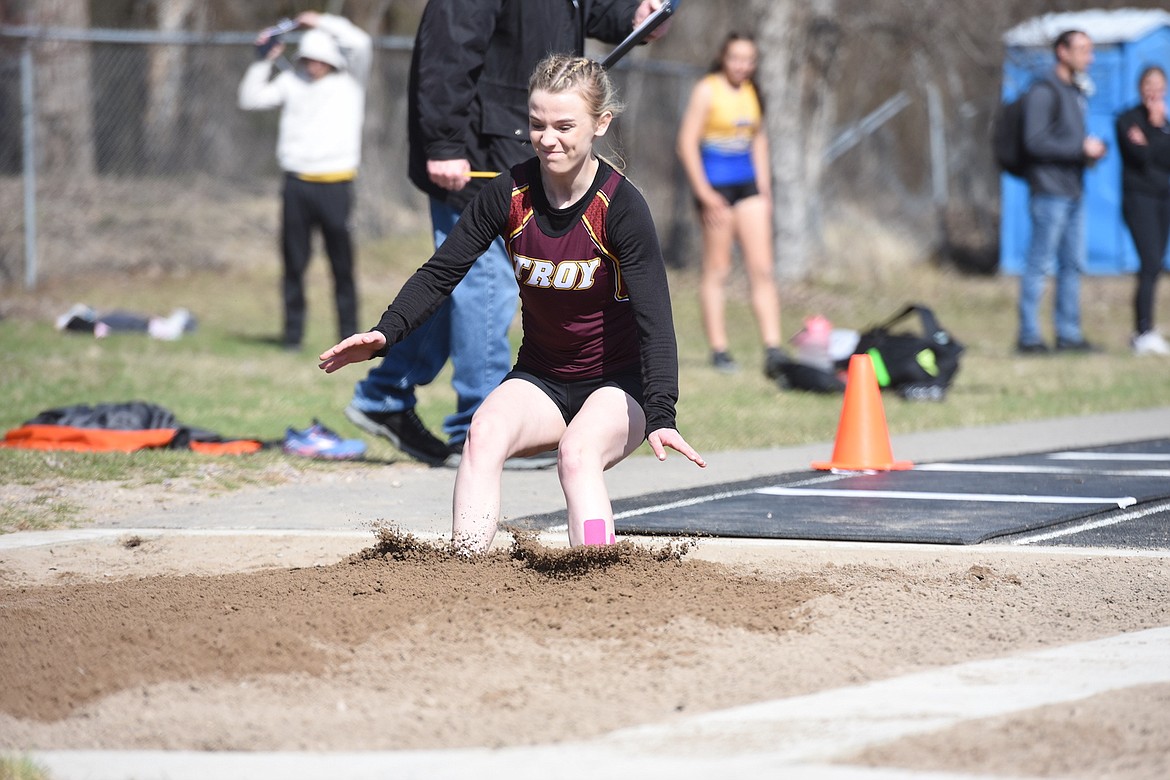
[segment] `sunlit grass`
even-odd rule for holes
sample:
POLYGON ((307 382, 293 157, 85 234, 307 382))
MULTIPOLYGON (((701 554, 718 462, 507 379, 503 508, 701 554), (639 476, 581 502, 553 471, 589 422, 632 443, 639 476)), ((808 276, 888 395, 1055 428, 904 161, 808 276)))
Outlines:
MULTIPOLYGON (((284 353, 274 344, 280 320, 275 256, 270 265, 255 263, 238 270, 141 277, 126 275, 51 280, 32 294, 19 289, 0 290, 0 399, 0 428, 7 431, 46 409, 75 404, 143 400, 168 408, 182 423, 230 436, 279 441, 288 427, 306 427, 315 417, 347 436, 360 435, 342 416, 364 367, 351 367, 328 377, 317 369, 315 354, 336 341, 327 265, 318 256, 310 269, 310 319, 304 352, 284 353), (146 314, 165 314, 182 305, 197 317, 198 330, 175 342, 160 342, 133 333, 101 339, 55 331, 52 320, 77 301, 101 310, 124 309, 146 314)), ((888 317, 909 302, 927 303, 967 349, 956 383, 943 403, 913 403, 886 395, 885 410, 891 434, 1165 406, 1170 395, 1170 361, 1130 355, 1131 278, 1086 278, 1083 297, 1085 332, 1105 348, 1104 354, 1021 359, 1014 354, 1016 279, 968 276, 928 263, 901 259, 876 272, 781 287, 785 336, 795 334, 805 316, 822 313, 837 326, 861 330, 888 317)), ((673 271, 671 285, 680 361, 679 426, 690 442, 705 452, 832 441, 839 418, 841 397, 782 391, 762 375, 762 353, 742 276, 734 275, 729 290, 728 316, 733 350, 744 369, 732 378, 711 370, 701 328, 694 270, 673 271)), ((277 450, 246 457, 210 458, 179 451, 104 455, 0 450, 0 483, 48 488, 63 481, 120 481, 130 487, 192 477, 212 491, 269 481, 279 469, 332 469, 346 466, 286 458, 277 450)), ((363 323, 372 325, 407 275, 427 257, 431 239, 425 233, 362 247, 359 257, 363 323)), ((32 512, 0 506, 0 529, 68 524, 72 509, 47 499, 32 512)), ((434 431, 455 406, 448 368, 431 386, 419 390, 419 413, 434 431)), ((388 443, 370 440, 369 457, 376 461, 395 457, 388 443)), ((1158 321, 1170 324, 1170 306, 1162 295, 1158 321)))
POLYGON ((51 780, 51 775, 30 759, 26 757, 0 756, 0 780, 51 780))

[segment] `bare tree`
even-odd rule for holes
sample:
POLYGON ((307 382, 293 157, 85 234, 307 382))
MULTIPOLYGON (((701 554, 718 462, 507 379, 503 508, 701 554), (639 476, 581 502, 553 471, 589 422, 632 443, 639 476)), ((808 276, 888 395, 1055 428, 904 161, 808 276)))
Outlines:
MULTIPOLYGON (((146 145, 150 166, 157 170, 167 170, 171 162, 168 158, 181 119, 183 102, 182 87, 185 76, 188 47, 177 45, 159 45, 151 48, 147 76, 147 102, 144 122, 146 145)), ((207 4, 196 0, 149 0, 149 5, 154 13, 157 29, 164 32, 174 32, 207 29, 207 4)))
MULTIPOLYGON (((95 174, 95 156, 93 130, 90 49, 89 44, 64 41, 44 41, 36 50, 37 70, 36 98, 38 109, 36 129, 42 169, 46 176, 65 175, 71 182, 84 183, 95 174)), ((90 25, 88 4, 74 0, 34 0, 29 7, 29 23, 37 25, 82 29, 90 25)))
POLYGON ((759 20, 759 35, 762 54, 758 77, 764 95, 774 189, 775 256, 779 276, 796 280, 807 276, 817 241, 825 151, 834 114, 832 80, 841 30, 835 16, 836 0, 754 0, 759 20))

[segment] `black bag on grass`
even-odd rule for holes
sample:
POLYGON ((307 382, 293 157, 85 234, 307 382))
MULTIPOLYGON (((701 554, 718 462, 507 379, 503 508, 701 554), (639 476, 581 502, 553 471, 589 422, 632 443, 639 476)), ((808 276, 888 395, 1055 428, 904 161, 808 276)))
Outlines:
POLYGON ((798 361, 787 361, 778 366, 776 380, 780 388, 827 394, 840 393, 845 390, 845 384, 834 371, 830 371, 798 361))
POLYGON ((894 390, 909 400, 941 400, 957 373, 964 346, 953 338, 939 323, 932 310, 920 304, 911 304, 882 324, 865 331, 860 335, 854 354, 868 354, 871 358, 880 388, 894 390), (893 328, 916 313, 918 329, 894 332, 893 328))

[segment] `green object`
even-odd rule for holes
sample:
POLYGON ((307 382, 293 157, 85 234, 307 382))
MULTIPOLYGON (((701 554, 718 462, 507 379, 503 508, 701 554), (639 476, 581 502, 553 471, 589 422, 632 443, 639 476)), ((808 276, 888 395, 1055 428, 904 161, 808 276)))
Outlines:
POLYGON ((876 347, 868 350, 866 354, 868 354, 873 364, 874 372, 880 387, 884 388, 889 386, 890 382, 890 375, 880 351, 876 347))

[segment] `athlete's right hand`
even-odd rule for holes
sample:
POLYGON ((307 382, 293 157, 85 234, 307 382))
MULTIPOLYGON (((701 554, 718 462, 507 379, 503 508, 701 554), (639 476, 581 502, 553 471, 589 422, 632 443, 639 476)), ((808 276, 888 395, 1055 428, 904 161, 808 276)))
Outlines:
POLYGON ((352 335, 343 340, 323 353, 319 357, 319 367, 327 373, 332 373, 349 364, 368 360, 386 345, 386 339, 384 335, 376 330, 352 335))

